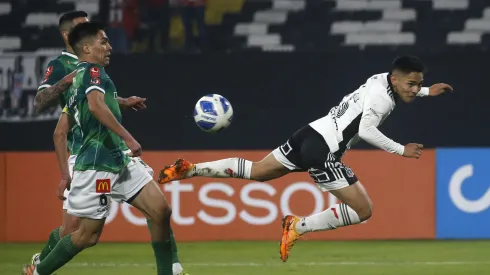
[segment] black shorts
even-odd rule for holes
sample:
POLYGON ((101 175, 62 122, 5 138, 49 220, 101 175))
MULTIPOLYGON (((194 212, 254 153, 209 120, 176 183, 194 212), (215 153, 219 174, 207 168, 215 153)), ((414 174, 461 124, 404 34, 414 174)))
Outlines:
POLYGON ((324 191, 337 190, 353 184, 358 181, 353 171, 338 158, 330 152, 330 149, 322 136, 310 126, 307 125, 295 132, 285 143, 274 150, 273 154, 278 161, 287 168, 293 171, 308 171, 310 175, 320 188, 324 191))

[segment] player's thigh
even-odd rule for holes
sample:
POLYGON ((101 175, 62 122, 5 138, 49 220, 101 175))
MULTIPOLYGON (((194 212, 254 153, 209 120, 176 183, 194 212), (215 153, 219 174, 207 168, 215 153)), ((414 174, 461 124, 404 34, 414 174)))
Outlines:
POLYGON ((170 205, 161 191, 158 185, 152 180, 147 184, 143 188, 132 200, 128 202, 143 213, 143 215, 151 220, 161 220, 169 218, 171 214, 171 209, 170 205))
POLYGON ((134 206, 144 214, 144 215, 153 219, 161 218, 169 215, 170 207, 161 190, 158 185, 157 185, 141 163, 132 159, 128 165, 123 169, 113 187, 112 198, 118 203, 126 202, 134 206))
POLYGON ((281 177, 293 171, 288 168, 282 163, 278 159, 274 154, 274 152, 272 152, 263 159, 261 161, 252 163, 251 174, 251 179, 259 181, 267 181, 281 177))
POLYGON ((370 198, 367 192, 361 183, 358 181, 353 184, 340 189, 330 191, 332 194, 344 203, 351 207, 359 216, 361 220, 365 220, 372 216, 372 203, 370 198))

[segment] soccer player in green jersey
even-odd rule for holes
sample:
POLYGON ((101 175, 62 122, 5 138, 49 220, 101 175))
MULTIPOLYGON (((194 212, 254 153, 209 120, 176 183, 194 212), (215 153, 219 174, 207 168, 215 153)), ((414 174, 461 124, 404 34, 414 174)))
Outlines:
POLYGON ((80 218, 78 229, 62 238, 44 260, 38 266, 31 264, 24 267, 23 274, 45 275, 52 274, 83 250, 96 244, 101 234, 110 208, 109 197, 119 203, 128 202, 139 210, 151 221, 151 237, 157 263, 157 275, 172 275, 172 250, 170 242, 170 224, 171 208, 159 187, 145 170, 142 164, 124 153, 120 145, 123 141, 131 151, 130 156, 135 157, 141 156, 142 147, 121 124, 121 113, 117 99, 117 91, 114 84, 104 70, 110 59, 111 47, 103 29, 97 23, 85 22, 77 25, 69 35, 69 42, 80 60, 75 77, 69 91, 66 110, 75 124, 79 127, 83 140, 74 168, 73 183, 71 180, 67 162, 66 141, 55 138, 56 152, 62 172, 62 182, 71 187, 68 199, 68 213, 80 218))
MULTIPOLYGON (((45 76, 38 89, 34 104, 37 112, 41 112, 57 104, 64 107, 67 101, 67 96, 65 92, 72 85, 73 78, 76 73, 75 69, 78 63, 78 59, 68 42, 68 34, 78 23, 88 22, 87 15, 84 11, 75 11, 66 13, 59 19, 59 25, 61 36, 65 43, 66 48, 60 56, 50 61, 46 69, 45 76)), ((52 250, 61 239, 66 235, 78 229, 80 219, 67 213, 67 200, 63 200, 63 225, 51 231, 48 241, 42 251, 33 255, 31 263, 35 264, 39 264, 52 250)), ((80 130, 76 124, 73 128, 67 129, 68 140, 67 147, 70 152, 68 160, 68 166, 71 174, 82 140, 80 130)), ((180 262, 175 237, 171 230, 172 259, 174 275, 184 275, 188 274, 183 268, 180 262)), ((145 99, 134 97, 125 98, 117 97, 120 108, 132 108, 136 110, 146 108, 144 103, 145 99)), ((65 187, 60 185, 57 190, 62 190, 59 196, 66 198, 69 194, 65 187)), ((147 171, 152 177, 154 172, 149 166, 145 165, 147 171)), ((122 143, 123 149, 128 150, 123 141, 122 143)), ((135 159, 141 161, 140 157, 135 159)))

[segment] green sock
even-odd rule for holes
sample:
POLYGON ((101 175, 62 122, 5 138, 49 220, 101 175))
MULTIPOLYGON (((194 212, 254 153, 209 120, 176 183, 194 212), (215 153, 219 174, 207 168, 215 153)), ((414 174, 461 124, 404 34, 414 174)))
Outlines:
POLYGON ((54 248, 61 238, 59 234, 60 229, 59 227, 55 229, 50 233, 50 235, 48 241, 43 248, 39 257, 40 261, 44 260, 47 256, 54 248))
POLYGON ((155 241, 157 242, 152 242, 152 246, 154 251, 155 256, 157 265, 157 274, 160 275, 173 275, 172 268, 172 259, 171 255, 172 253, 171 248, 170 241, 155 241))
MULTIPOLYGON (((178 255, 178 251, 176 242, 174 234, 172 229, 170 226, 170 241, 172 253, 172 263, 179 263, 180 261, 178 255)), ((147 225, 149 230, 151 235, 151 224, 150 220, 147 220, 147 225)))
POLYGON ((72 242, 71 233, 60 240, 57 244, 44 260, 38 265, 36 269, 39 274, 42 275, 52 274, 52 273, 60 268, 71 260, 75 255, 79 253, 82 249, 75 247, 72 242))
POLYGON ((178 263, 181 261, 179 261, 177 245, 175 238, 174 233, 171 227, 170 228, 170 240, 172 255, 172 263, 178 263))

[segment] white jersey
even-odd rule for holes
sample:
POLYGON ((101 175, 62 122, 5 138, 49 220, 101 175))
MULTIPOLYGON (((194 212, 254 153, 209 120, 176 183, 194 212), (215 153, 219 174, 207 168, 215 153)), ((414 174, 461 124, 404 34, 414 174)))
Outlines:
MULTIPOLYGON (((377 129, 393 110, 396 104, 395 99, 396 96, 392 87, 389 73, 382 73, 371 77, 361 86, 355 91, 345 96, 338 106, 333 107, 327 115, 309 124, 315 130, 323 136, 331 151, 336 157, 340 157, 361 138, 372 145, 392 153, 403 155, 404 151, 404 146, 388 138, 377 129)), ((429 96, 429 88, 424 86, 416 96, 429 96)))

